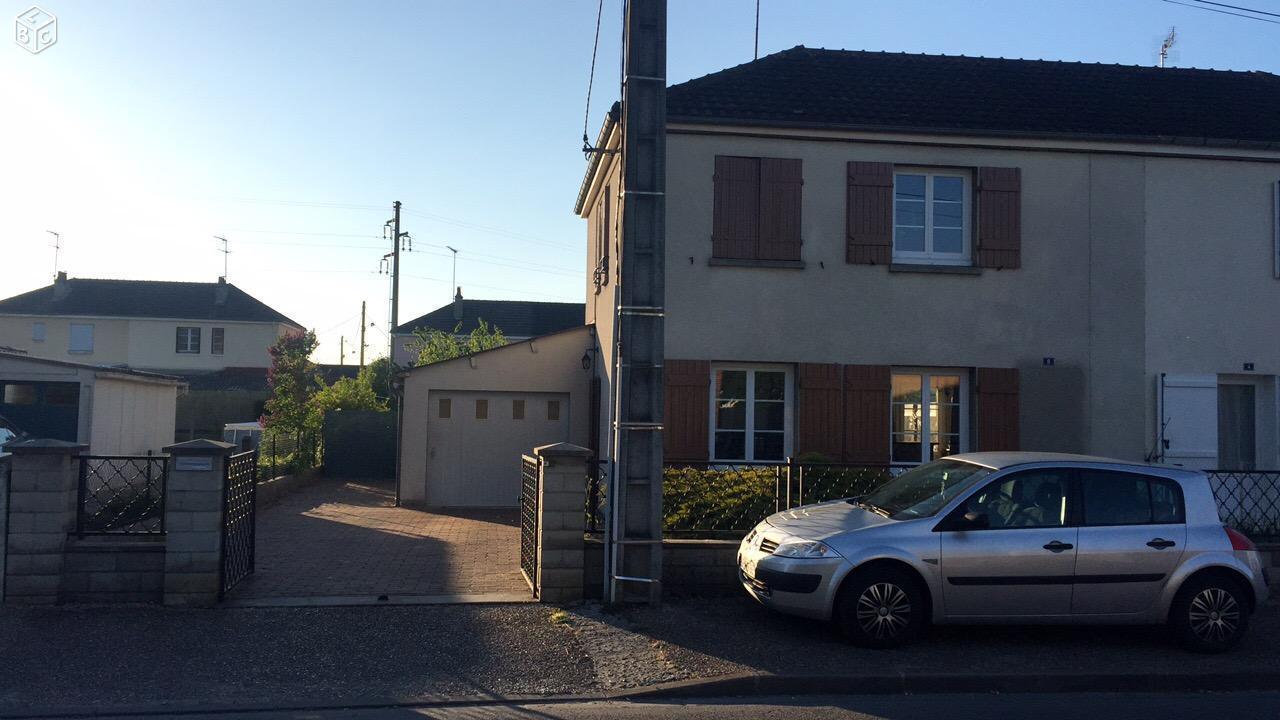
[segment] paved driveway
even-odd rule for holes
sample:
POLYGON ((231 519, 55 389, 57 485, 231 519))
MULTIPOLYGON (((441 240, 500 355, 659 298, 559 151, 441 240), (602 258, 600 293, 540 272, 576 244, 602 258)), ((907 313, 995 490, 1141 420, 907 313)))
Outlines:
POLYGON ((258 512, 256 572, 234 589, 227 599, 229 604, 280 605, 334 604, 384 602, 531 601, 530 593, 518 567, 519 530, 517 510, 446 511, 434 512, 395 507, 391 481, 323 479, 258 512))

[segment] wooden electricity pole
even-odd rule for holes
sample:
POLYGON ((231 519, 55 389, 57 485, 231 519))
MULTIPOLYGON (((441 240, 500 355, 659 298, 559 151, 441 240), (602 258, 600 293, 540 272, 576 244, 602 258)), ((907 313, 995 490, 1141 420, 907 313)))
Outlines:
POLYGON ((359 359, 359 365, 362 369, 365 364, 365 353, 366 343, 365 339, 366 327, 366 302, 362 300, 361 309, 359 359))

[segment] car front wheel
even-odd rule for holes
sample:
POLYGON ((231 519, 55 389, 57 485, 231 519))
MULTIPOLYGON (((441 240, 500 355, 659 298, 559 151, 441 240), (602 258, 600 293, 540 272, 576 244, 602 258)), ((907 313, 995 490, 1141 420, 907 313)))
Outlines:
POLYGON ((860 573, 849 580, 837 599, 836 620, 844 635, 853 643, 861 646, 883 648, 900 646, 918 637, 928 622, 926 601, 918 580, 906 572, 891 568, 883 568, 860 573))
POLYGON ((1222 577, 1210 576, 1193 579, 1179 591, 1171 609, 1170 620, 1174 631, 1181 643, 1190 650, 1209 653, 1226 651, 1238 643, 1247 629, 1249 616, 1247 601, 1238 583, 1222 577))

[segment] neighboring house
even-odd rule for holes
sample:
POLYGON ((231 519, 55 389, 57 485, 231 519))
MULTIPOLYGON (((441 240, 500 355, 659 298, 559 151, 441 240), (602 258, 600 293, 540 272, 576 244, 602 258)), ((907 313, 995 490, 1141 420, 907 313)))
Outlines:
POLYGON ((0 351, 0 415, 10 425, 28 436, 64 440, 88 445, 90 453, 101 455, 135 455, 159 453, 174 440, 175 401, 185 385, 180 378, 134 370, 39 358, 0 351))
POLYGON ((266 396, 266 369, 270 364, 268 348, 285 333, 302 331, 302 326, 221 278, 217 283, 134 281, 70 278, 60 272, 52 285, 0 301, 0 344, 21 349, 36 357, 159 372, 184 377, 192 388, 178 403, 177 439, 220 438, 224 423, 257 419, 266 396))
POLYGON ((585 309, 583 303, 569 303, 499 300, 464 300, 460 286, 452 303, 400 325, 395 329, 394 362, 398 367, 410 367, 416 364, 420 345, 413 331, 432 329, 462 337, 468 336, 483 320, 492 328, 500 329, 508 341, 514 342, 557 332, 569 328, 582 325, 585 309))
MULTIPOLYGON (((821 50, 798 47, 667 89, 664 444, 666 461, 769 462, 809 454, 847 462, 910 465, 958 451, 1014 449, 1080 452, 1201 467, 1258 468, 1279 464, 1277 377, 1280 373, 1280 77, 1265 73, 821 50)), ((607 457, 617 338, 614 332, 619 261, 620 119, 615 106, 601 130, 574 208, 588 227, 586 322, 592 327, 599 406, 593 430, 580 436, 607 457)), ((431 367, 410 372, 406 385, 406 453, 412 452, 410 417, 438 412, 410 389, 431 367)), ((480 366, 471 382, 492 391, 517 392, 524 377, 507 377, 480 366)), ((402 495, 425 481, 402 456, 402 495)), ((550 368, 569 365, 582 351, 537 355, 550 368)))

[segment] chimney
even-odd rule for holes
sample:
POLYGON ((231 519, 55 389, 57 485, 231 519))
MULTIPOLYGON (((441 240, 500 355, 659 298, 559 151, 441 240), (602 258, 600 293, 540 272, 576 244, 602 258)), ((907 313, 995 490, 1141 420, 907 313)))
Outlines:
POLYGON ((219 277, 218 282, 215 288, 215 305, 222 306, 226 304, 229 293, 229 288, 224 277, 219 277))
POLYGON ((453 311, 454 319, 461 322, 463 315, 463 297, 460 285, 456 290, 453 305, 453 311))
POLYGON ((54 283, 54 291, 53 296, 55 301, 63 300, 67 297, 71 289, 69 284, 67 275, 65 271, 59 271, 56 275, 54 283))

